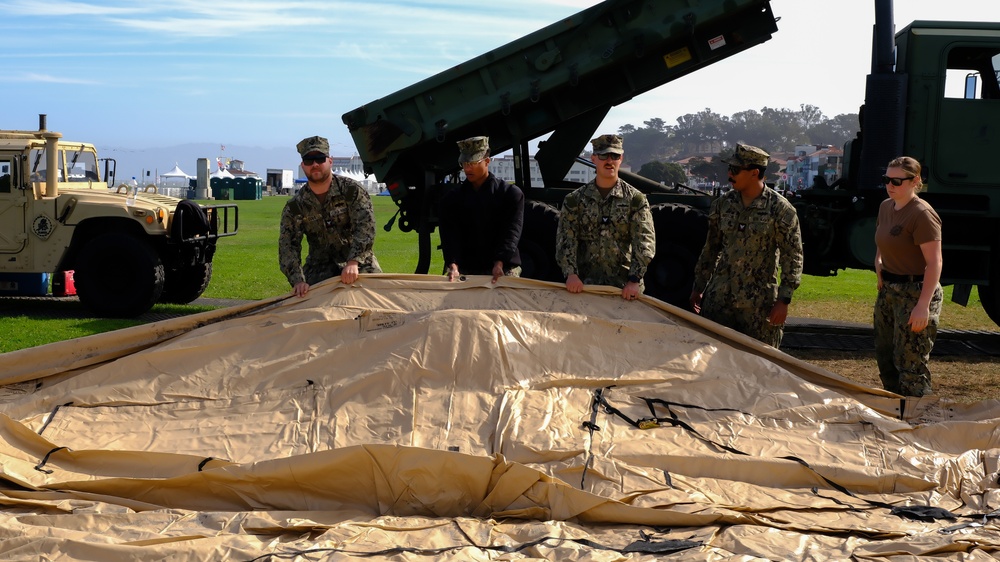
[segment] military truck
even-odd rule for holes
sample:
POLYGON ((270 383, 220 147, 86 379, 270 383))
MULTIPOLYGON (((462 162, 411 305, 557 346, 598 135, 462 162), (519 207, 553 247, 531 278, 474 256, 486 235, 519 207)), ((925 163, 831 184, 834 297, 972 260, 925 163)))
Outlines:
POLYGON ((985 311, 995 323, 1000 323, 1000 182, 992 162, 1000 145, 1000 23, 914 21, 895 34, 891 0, 877 0, 871 75, 867 77, 865 103, 860 112, 860 132, 846 144, 842 178, 830 189, 804 189, 794 201, 802 224, 805 256, 804 272, 813 275, 832 275, 844 268, 873 269, 875 252, 874 233, 878 206, 887 196, 881 181, 887 162, 898 155, 909 155, 922 162, 927 190, 919 195, 934 207, 942 219, 943 285, 953 285, 952 300, 965 306, 975 284, 985 311))
MULTIPOLYGON (((554 259, 555 232, 560 200, 577 186, 563 179, 611 108, 639 94, 717 62, 770 39, 777 28, 768 0, 719 0, 692 2, 685 0, 609 0, 487 53, 343 115, 367 171, 386 184, 399 209, 398 224, 403 231, 417 231, 419 256, 416 272, 426 273, 430 264, 431 234, 438 223, 437 202, 447 183, 458 179, 456 140, 477 135, 489 135, 492 154, 514 150, 517 183, 526 193, 525 225, 520 245, 525 277, 562 280, 554 259), (535 154, 544 186, 532 186, 529 169, 529 141, 548 135, 535 154)), ((710 193, 666 187, 638 176, 624 173, 630 183, 648 193, 658 236, 656 255, 645 280, 648 293, 673 303, 685 302, 690 292, 692 268, 705 236, 704 212, 712 202, 710 193)))
POLYGON ((239 209, 234 205, 199 205, 193 202, 159 194, 154 185, 141 187, 124 184, 114 187, 115 160, 100 159, 92 143, 61 141, 62 134, 47 130, 45 114, 39 117, 39 130, 0 130, 0 276, 73 272, 74 286, 81 302, 99 316, 130 317, 145 313, 156 303, 188 303, 199 297, 210 282, 217 239, 237 234, 239 209))
MULTIPOLYGON (((574 185, 562 180, 610 109, 644 92, 771 39, 778 28, 768 0, 607 0, 564 20, 343 115, 367 171, 386 183, 397 206, 401 230, 418 232, 418 273, 428 272, 431 233, 437 224, 437 200, 446 184, 459 179, 454 141, 479 134, 489 135, 493 154, 511 149, 519 166, 516 181, 526 192, 525 226, 520 248, 525 261, 525 275, 545 279, 561 279, 553 261, 556 206, 574 185), (530 185, 528 141, 547 135, 535 154, 545 187, 530 185)), ((904 154, 920 159, 928 173, 926 198, 941 214, 945 229, 943 284, 954 284, 953 299, 965 305, 974 284, 990 317, 1000 324, 1000 199, 991 195, 998 185, 990 166, 1000 112, 997 66, 1000 61, 1000 23, 914 22, 894 36, 892 0, 874 0, 876 12, 872 63, 860 132, 845 148, 844 174, 829 190, 805 190, 794 200, 803 228, 806 274, 833 275, 845 268, 874 268, 874 218, 886 192, 879 180, 889 159, 904 154), (945 85, 956 76, 969 82, 970 96, 948 97, 945 85)), ((656 255, 646 278, 648 294, 685 307, 693 279, 693 264, 703 244, 712 194, 678 187, 670 189, 625 173, 626 179, 647 193, 653 209, 657 239, 656 255)))

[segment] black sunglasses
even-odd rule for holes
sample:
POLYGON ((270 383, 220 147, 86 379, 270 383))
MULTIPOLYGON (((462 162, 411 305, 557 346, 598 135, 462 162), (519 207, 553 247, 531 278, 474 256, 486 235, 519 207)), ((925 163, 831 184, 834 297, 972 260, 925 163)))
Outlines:
POLYGON ((326 162, 327 156, 325 155, 307 155, 302 157, 302 161, 304 165, 318 164, 326 162))
POLYGON ((911 180, 915 178, 915 176, 910 176, 903 178, 890 177, 883 174, 882 179, 883 184, 890 183, 894 186, 899 187, 905 181, 911 180))
POLYGON ((733 175, 737 175, 744 170, 749 169, 739 166, 733 165, 729 165, 728 168, 729 173, 733 175))
POLYGON ((613 161, 621 160, 621 154, 613 153, 606 153, 597 155, 598 159, 604 161, 610 159, 613 161))

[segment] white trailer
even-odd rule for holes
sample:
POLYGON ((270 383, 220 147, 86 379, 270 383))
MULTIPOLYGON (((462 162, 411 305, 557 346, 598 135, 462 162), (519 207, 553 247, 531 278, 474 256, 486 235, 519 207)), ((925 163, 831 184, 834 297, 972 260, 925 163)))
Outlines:
POLYGON ((278 194, 293 194, 296 190, 293 174, 293 170, 287 169, 266 169, 266 185, 269 191, 278 194))

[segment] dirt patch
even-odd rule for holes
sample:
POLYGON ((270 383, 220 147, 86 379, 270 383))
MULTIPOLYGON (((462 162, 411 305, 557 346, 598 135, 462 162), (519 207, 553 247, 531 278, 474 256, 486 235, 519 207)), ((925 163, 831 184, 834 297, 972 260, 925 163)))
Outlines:
MULTIPOLYGON (((959 356, 932 357, 930 364, 932 386, 936 394, 961 402, 973 402, 990 399, 1000 399, 1000 357, 986 356, 963 357, 959 356)), ((785 351, 790 355, 808 362, 870 387, 881 388, 874 353, 862 351, 844 351, 792 349, 785 351)))

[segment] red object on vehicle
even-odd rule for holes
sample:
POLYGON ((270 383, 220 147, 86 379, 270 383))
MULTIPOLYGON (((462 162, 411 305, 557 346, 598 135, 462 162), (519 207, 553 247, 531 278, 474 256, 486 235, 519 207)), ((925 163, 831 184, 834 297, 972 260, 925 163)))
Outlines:
POLYGON ((52 292, 53 296, 72 296, 76 295, 73 270, 56 272, 52 281, 52 292))

